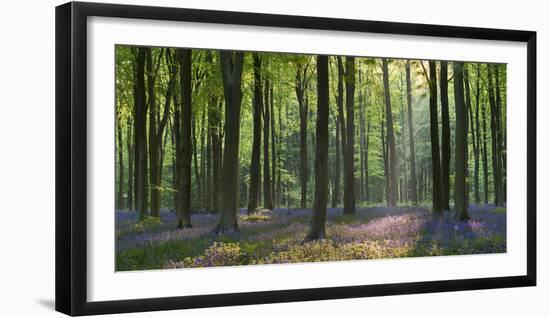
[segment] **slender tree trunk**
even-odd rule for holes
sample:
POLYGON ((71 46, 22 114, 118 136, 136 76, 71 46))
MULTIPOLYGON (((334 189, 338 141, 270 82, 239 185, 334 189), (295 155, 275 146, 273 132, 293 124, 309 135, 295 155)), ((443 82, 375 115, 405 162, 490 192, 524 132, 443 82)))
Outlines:
POLYGON ((389 184, 388 188, 389 192, 387 204, 389 206, 395 206, 396 204, 398 186, 397 179, 397 160, 395 142, 395 137, 393 127, 393 117, 391 107, 389 80, 388 63, 387 59, 383 58, 382 61, 385 103, 386 130, 387 134, 386 142, 387 144, 387 151, 389 167, 388 166, 389 179, 385 180, 389 184))
POLYGON ((464 64, 461 62, 453 62, 454 86, 456 122, 455 145, 455 202, 456 218, 462 221, 469 219, 467 194, 468 190, 466 178, 467 174, 468 166, 468 109, 465 104, 464 95, 464 64))
POLYGON ((371 200, 371 197, 369 191, 369 136, 371 128, 371 125, 369 120, 367 123, 367 128, 365 140, 365 156, 364 160, 365 160, 364 166, 365 170, 365 201, 367 201, 371 200))
POLYGON ((181 162, 182 159, 181 154, 182 144, 181 131, 181 120, 180 116, 181 104, 181 98, 174 93, 174 120, 173 125, 174 143, 175 141, 174 150, 174 159, 175 163, 174 174, 175 172, 174 181, 174 208, 177 214, 180 210, 179 206, 182 201, 182 192, 180 189, 180 183, 183 176, 182 171, 183 166, 181 162))
POLYGON ((202 205, 201 209, 208 209, 207 201, 208 193, 207 185, 206 164, 206 138, 205 134, 206 128, 205 130, 206 124, 206 115, 207 111, 203 110, 201 119, 200 132, 200 175, 201 179, 202 191, 201 195, 199 198, 202 205))
POLYGON ((480 64, 478 63, 476 67, 476 82, 475 105, 475 114, 473 122, 472 127, 475 131, 475 137, 474 142, 476 146, 474 150, 474 196, 476 204, 480 203, 479 175, 479 159, 481 144, 479 119, 480 87, 480 64))
POLYGON ((214 211, 212 196, 213 190, 212 186, 213 182, 212 171, 212 149, 211 136, 212 130, 210 125, 211 121, 212 102, 210 100, 208 103, 208 119, 207 123, 206 144, 206 188, 205 195, 207 206, 208 211, 210 212, 214 211))
POLYGON ((254 66, 254 87, 253 110, 253 121, 254 125, 253 130, 253 139, 250 172, 250 182, 248 204, 247 212, 250 214, 257 208, 257 204, 259 192, 260 166, 260 156, 261 134, 262 129, 261 126, 261 113, 263 106, 261 71, 261 60, 259 54, 255 53, 253 54, 254 66))
MULTIPOLYGON (((338 91, 337 96, 338 120, 339 125, 340 129, 341 149, 344 168, 344 171, 346 170, 346 160, 347 156, 346 152, 347 146, 347 140, 346 136, 347 132, 344 111, 344 74, 344 70, 342 61, 342 57, 337 57, 338 76, 337 91, 338 91)), ((340 190, 338 190, 337 203, 341 202, 340 201, 340 190)), ((347 176, 345 172, 344 173, 344 184, 346 184, 347 176)), ((338 165, 338 178, 340 178, 340 165, 338 165)), ((346 192, 346 188, 344 185, 344 192, 346 192)), ((337 184, 340 184, 339 179, 337 184)))
POLYGON ((158 218, 160 209, 160 195, 159 186, 157 182, 158 178, 158 172, 159 156, 156 135, 158 106, 156 102, 155 85, 155 81, 156 73, 153 69, 153 61, 151 48, 145 48, 146 52, 146 65, 148 98, 149 120, 149 182, 150 204, 150 215, 158 218))
POLYGON ((499 151, 497 157, 498 162, 499 160, 499 181, 500 185, 499 189, 500 193, 499 197, 500 201, 500 205, 504 205, 506 198, 506 185, 504 176, 506 176, 506 158, 505 143, 503 138, 502 119, 502 104, 500 90, 500 84, 499 65, 494 65, 495 77, 496 101, 496 105, 497 115, 496 119, 497 133, 497 142, 499 151))
POLYGON ((497 122, 499 115, 498 110, 498 106, 495 99, 495 95, 493 83, 493 65, 488 65, 488 81, 489 99, 491 111, 491 116, 490 120, 491 126, 492 155, 493 178, 494 192, 494 203, 497 207, 502 205, 501 196, 501 187, 500 178, 501 174, 500 169, 500 155, 499 157, 500 150, 498 136, 498 122, 497 122))
POLYGON ((390 179, 389 164, 386 138, 386 134, 384 126, 384 122, 383 117, 381 117, 380 122, 381 145, 382 147, 382 155, 384 171, 385 187, 385 198, 386 202, 390 202, 390 194, 391 196, 390 184, 391 183, 387 181, 390 179))
MULTIPOLYGON (((283 199, 283 190, 282 173, 282 169, 284 165, 282 160, 281 149, 277 150, 277 189, 278 199, 277 199, 279 206, 282 205, 283 199)), ((278 125, 279 129, 277 141, 279 146, 283 144, 283 135, 282 112, 282 103, 280 98, 277 109, 278 107, 278 125)))
POLYGON ((307 67, 305 67, 299 63, 297 65, 295 87, 299 107, 300 125, 300 167, 299 171, 301 191, 301 195, 300 208, 305 209, 307 205, 307 183, 308 179, 307 170, 308 165, 307 160, 307 113, 308 109, 307 100, 304 99, 305 91, 307 87, 306 79, 307 67))
MULTIPOLYGON (((469 68, 468 64, 463 65, 463 78, 464 84, 463 88, 465 92, 465 106, 467 110, 468 115, 467 122, 467 128, 470 130, 472 142, 472 150, 475 156, 478 147, 476 139, 475 132, 474 113, 472 107, 470 88, 469 68)), ((466 182, 467 196, 467 201, 470 202, 470 189, 471 185, 468 181, 466 182)), ((466 138, 467 161, 467 165, 469 162, 469 151, 468 146, 469 142, 466 138)), ((470 169, 468 164, 467 167, 467 180, 470 180, 470 169)), ((476 180, 473 180, 474 186, 474 197, 475 195, 476 180)), ((474 172, 474 179, 476 178, 475 171, 474 172)))
POLYGON ((145 76, 145 65, 146 49, 140 47, 138 50, 136 66, 136 95, 137 101, 135 110, 136 126, 135 136, 136 142, 136 198, 137 202, 136 206, 141 220, 147 216, 148 201, 147 188, 147 132, 146 125, 148 107, 146 99, 145 76))
POLYGON ((197 110, 195 110, 192 115, 191 126, 192 126, 191 130, 192 134, 191 139, 192 149, 193 169, 195 176, 195 180, 197 191, 196 195, 197 201, 200 205, 202 194, 202 180, 200 172, 200 168, 198 158, 197 144, 198 146, 196 129, 197 123, 197 110))
POLYGON ((178 57, 180 65, 180 76, 181 94, 180 113, 181 147, 177 153, 181 159, 179 162, 181 174, 177 191, 181 191, 180 203, 178 203, 177 218, 177 228, 191 227, 191 172, 192 150, 192 127, 191 123, 193 110, 192 109, 192 94, 191 71, 192 50, 188 49, 178 49, 178 57))
POLYGON ((450 131, 449 106, 448 97, 448 63, 445 61, 440 61, 440 81, 441 103, 441 119, 442 125, 441 134, 442 132, 441 141, 441 184, 442 188, 441 201, 441 208, 444 210, 449 210, 450 192, 450 162, 451 154, 450 131))
POLYGON ((118 179, 117 205, 117 209, 124 209, 124 195, 123 197, 124 191, 124 172, 123 151, 124 153, 122 130, 122 121, 119 116, 117 119, 117 139, 118 161, 118 170, 119 174, 118 179))
POLYGON ((365 112, 365 108, 364 104, 365 100, 363 98, 362 90, 359 90, 359 97, 360 137, 360 185, 361 201, 367 201, 366 186, 366 170, 368 165, 366 160, 367 156, 366 133, 366 124, 364 112, 365 112))
POLYGON ((133 131, 133 121, 129 118, 127 122, 127 127, 126 138, 127 144, 128 168, 127 191, 128 195, 127 200, 127 206, 128 210, 133 210, 134 206, 134 197, 133 195, 134 191, 133 186, 134 178, 133 174, 134 170, 134 147, 132 129, 133 131))
POLYGON ((483 134, 482 139, 482 161, 483 165, 484 199, 484 203, 488 205, 489 199, 489 181, 488 164, 487 141, 487 126, 486 103, 484 100, 482 103, 482 125, 483 131, 482 129, 483 134))
POLYGON ((222 191, 220 198, 220 214, 219 223, 217 229, 219 233, 238 229, 237 213, 239 205, 238 199, 239 171, 239 150, 240 128, 240 119, 242 95, 241 87, 244 52, 220 51, 220 56, 225 102, 225 109, 224 142, 221 184, 222 191))
POLYGON ((277 201, 276 180, 277 153, 276 149, 277 147, 276 133, 275 130, 275 121, 274 104, 273 83, 271 83, 270 90, 270 115, 271 123, 270 127, 271 131, 271 201, 272 209, 277 205, 277 201))
POLYGON ((269 148, 270 144, 270 124, 271 120, 270 116, 269 89, 270 83, 267 76, 265 80, 264 95, 265 100, 264 105, 264 116, 263 120, 264 124, 263 126, 264 130, 264 144, 263 142, 264 150, 264 154, 263 158, 264 168, 263 188, 264 192, 264 207, 272 211, 273 207, 271 192, 271 173, 269 148))
POLYGON ((315 167, 315 187, 312 222, 311 230, 309 236, 312 239, 318 239, 326 237, 325 230, 326 214, 328 199, 328 143, 329 97, 329 83, 328 56, 317 56, 317 113, 316 134, 315 167))
POLYGON ((214 108, 212 112, 211 137, 212 141, 212 165, 213 185, 212 198, 213 212, 219 212, 219 203, 221 183, 221 144, 220 137, 219 133, 221 124, 221 111, 222 101, 215 97, 212 104, 214 108))
POLYGON ((344 150, 345 154, 344 161, 344 214, 355 214, 355 200, 354 177, 354 165, 355 125, 354 120, 355 106, 354 102, 355 84, 355 57, 346 57, 346 69, 345 73, 346 93, 346 146, 344 150))
POLYGON ((335 147, 335 153, 334 174, 334 178, 332 195, 331 206, 332 208, 336 208, 339 203, 340 199, 340 175, 341 173, 340 168, 341 164, 340 141, 340 118, 338 117, 336 118, 335 147))
POLYGON ((418 200, 421 202, 425 200, 424 189, 424 167, 421 159, 420 164, 420 175, 418 185, 418 200))
POLYGON ((430 121, 432 164, 432 188, 433 212, 440 213, 443 211, 442 198, 441 170, 441 166, 439 144, 439 132, 437 104, 437 84, 436 65, 435 61, 429 61, 429 73, 430 99, 429 103, 430 105, 430 121))
MULTIPOLYGON (((400 110, 401 132, 401 155, 402 161, 403 177, 403 181, 401 189, 402 197, 402 201, 409 201, 407 167, 406 144, 407 144, 406 139, 406 131, 405 127, 406 123, 405 118, 405 104, 404 106, 402 95, 400 95, 400 100, 401 106, 400 110)), ((403 84, 401 87, 403 88, 403 84)))
POLYGON ((416 175, 415 150, 414 146, 415 142, 414 137, 413 121, 412 102, 412 90, 410 70, 410 62, 408 59, 406 62, 406 76, 407 98, 408 127, 409 135, 409 141, 410 163, 410 181, 411 199, 414 205, 418 204, 417 187, 416 175))

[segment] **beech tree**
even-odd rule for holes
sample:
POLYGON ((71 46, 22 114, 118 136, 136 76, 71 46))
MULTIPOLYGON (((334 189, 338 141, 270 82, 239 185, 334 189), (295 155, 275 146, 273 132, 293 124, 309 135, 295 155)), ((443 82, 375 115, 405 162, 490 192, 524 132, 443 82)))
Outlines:
POLYGON ((468 198, 467 200, 468 190, 466 177, 468 166, 468 152, 467 148, 468 132, 468 109, 465 104, 464 95, 464 64, 460 62, 453 62, 455 107, 456 121, 455 144, 455 208, 458 220, 465 220, 469 219, 468 210, 468 198))
POLYGON ((241 85, 243 65, 244 53, 237 51, 220 51, 220 57, 225 103, 224 147, 223 154, 223 165, 221 181, 223 190, 221 193, 220 206, 220 215, 217 232, 225 232, 231 230, 238 230, 237 211, 239 207, 238 192, 238 180, 239 182, 238 168, 240 128, 240 118, 242 95, 241 85))
POLYGON ((312 222, 311 230, 309 236, 312 239, 318 239, 326 237, 325 231, 326 213, 328 201, 328 133, 329 109, 329 86, 328 57, 319 55, 317 58, 317 112, 316 135, 315 170, 315 187, 312 222))

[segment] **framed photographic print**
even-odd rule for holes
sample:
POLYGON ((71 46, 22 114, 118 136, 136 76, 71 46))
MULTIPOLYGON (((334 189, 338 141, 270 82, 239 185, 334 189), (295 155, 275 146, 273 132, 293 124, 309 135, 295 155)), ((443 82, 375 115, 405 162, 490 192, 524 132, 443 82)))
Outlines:
POLYGON ((72 2, 56 7, 56 310, 71 315, 81 315, 452 291, 536 285, 536 32, 524 31, 156 7, 72 2))

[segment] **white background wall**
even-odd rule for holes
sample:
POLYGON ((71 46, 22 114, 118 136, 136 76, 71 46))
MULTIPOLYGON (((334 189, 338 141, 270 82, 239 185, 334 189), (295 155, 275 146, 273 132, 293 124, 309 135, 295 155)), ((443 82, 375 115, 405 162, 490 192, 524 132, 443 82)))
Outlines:
MULTIPOLYGON (((0 317, 62 317, 54 311, 54 47, 54 7, 62 1, 3 1, 0 13, 0 280, 0 317)), ((349 0, 328 1, 302 0, 253 1, 241 0, 205 0, 113 1, 119 3, 148 4, 197 8, 394 21, 533 30, 538 31, 538 198, 538 287, 523 288, 339 300, 149 313, 121 315, 116 317, 211 317, 215 316, 234 317, 340 317, 345 316, 426 317, 547 317, 550 313, 550 282, 548 266, 550 235, 544 229, 550 225, 543 202, 550 177, 550 169, 542 163, 550 159, 545 141, 550 137, 550 125, 543 120, 549 117, 550 110, 545 106, 550 98, 544 74, 550 74, 546 57, 550 56, 550 24, 547 19, 549 10, 543 1, 496 1, 464 0, 451 2, 420 0, 353 1, 349 0)))

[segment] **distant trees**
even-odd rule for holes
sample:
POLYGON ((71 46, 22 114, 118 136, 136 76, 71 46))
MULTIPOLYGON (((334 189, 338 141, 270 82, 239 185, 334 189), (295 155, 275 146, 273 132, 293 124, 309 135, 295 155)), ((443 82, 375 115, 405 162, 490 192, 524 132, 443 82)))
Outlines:
POLYGON ((295 89, 299 110, 300 128, 299 132, 300 148, 300 154, 299 158, 300 166, 299 172, 301 192, 300 199, 300 208, 307 208, 307 189, 308 177, 307 170, 308 172, 307 136, 308 100, 306 94, 307 89, 311 75, 308 71, 309 65, 309 57, 305 63, 301 60, 296 61, 295 89))
POLYGON ((218 213, 218 232, 239 230, 238 214, 240 207, 253 214, 260 205, 269 210, 280 208, 313 208, 310 239, 325 237, 326 206, 343 207, 343 213, 354 213, 357 207, 384 202, 389 206, 400 204, 421 204, 431 206, 436 213, 453 208, 460 219, 468 219, 468 202, 492 202, 497 205, 506 204, 506 67, 496 64, 435 61, 401 61, 384 58, 365 58, 298 55, 228 51, 117 46, 116 53, 115 199, 117 209, 136 209, 141 219, 160 216, 161 209, 175 209, 177 228, 192 227, 191 214, 195 211, 218 213))

